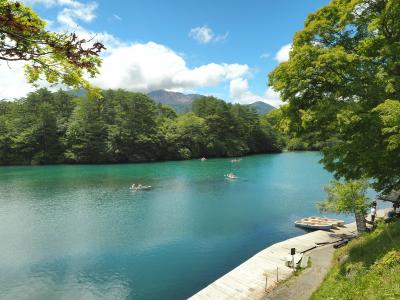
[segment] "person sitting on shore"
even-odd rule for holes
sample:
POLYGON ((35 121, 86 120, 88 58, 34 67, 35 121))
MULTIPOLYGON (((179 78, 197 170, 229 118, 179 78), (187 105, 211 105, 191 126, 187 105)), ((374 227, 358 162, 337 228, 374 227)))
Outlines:
POLYGON ((395 216, 400 217, 400 209, 399 211, 400 206, 398 202, 394 202, 393 205, 393 211, 395 216))

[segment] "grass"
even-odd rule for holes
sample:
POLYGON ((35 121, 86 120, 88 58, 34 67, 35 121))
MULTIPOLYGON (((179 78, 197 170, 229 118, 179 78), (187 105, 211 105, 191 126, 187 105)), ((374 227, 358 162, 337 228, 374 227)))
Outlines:
POLYGON ((400 221, 389 223, 380 222, 377 227, 372 233, 366 234, 352 241, 344 247, 339 249, 335 252, 333 264, 332 268, 317 291, 311 297, 312 300, 329 299, 400 299, 400 221))

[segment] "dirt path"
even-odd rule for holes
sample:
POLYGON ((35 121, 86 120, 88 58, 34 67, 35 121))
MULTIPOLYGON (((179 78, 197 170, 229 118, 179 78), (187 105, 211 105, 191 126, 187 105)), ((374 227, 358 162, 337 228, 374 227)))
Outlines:
POLYGON ((307 300, 320 285, 330 268, 332 257, 333 257, 334 249, 332 245, 326 245, 328 246, 321 247, 314 250, 309 253, 311 260, 311 267, 303 271, 299 276, 293 277, 286 282, 269 293, 263 300, 272 299, 277 300, 281 299, 288 300, 307 300))

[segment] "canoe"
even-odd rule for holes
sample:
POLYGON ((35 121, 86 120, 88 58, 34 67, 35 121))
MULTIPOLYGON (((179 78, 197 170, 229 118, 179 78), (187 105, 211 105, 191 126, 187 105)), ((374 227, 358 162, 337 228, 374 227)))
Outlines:
POLYGON ((134 191, 145 190, 150 189, 153 187, 151 186, 145 186, 141 185, 139 186, 131 186, 130 189, 134 191))
POLYGON ((229 179, 238 179, 239 177, 232 173, 228 173, 230 174, 223 175, 229 179))

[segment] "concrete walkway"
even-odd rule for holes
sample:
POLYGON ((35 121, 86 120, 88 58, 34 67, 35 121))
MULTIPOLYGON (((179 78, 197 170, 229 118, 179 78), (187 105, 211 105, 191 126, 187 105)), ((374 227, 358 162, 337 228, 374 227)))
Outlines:
POLYGON ((268 293, 264 300, 289 300, 287 299, 296 300, 307 300, 320 285, 330 269, 334 251, 333 245, 327 245, 313 250, 309 253, 311 261, 311 267, 303 271, 299 276, 290 278, 287 282, 279 286, 275 289, 268 293))
POLYGON ((316 231, 296 237, 287 240, 273 245, 256 254, 233 270, 220 278, 190 298, 191 300, 206 299, 263 299, 267 293, 276 287, 277 283, 290 277, 293 270, 287 266, 287 261, 291 260, 290 251, 291 248, 296 248, 296 254, 295 258, 296 262, 301 260, 303 253, 324 245, 331 244, 342 239, 356 234, 356 227, 354 222, 338 229, 327 231, 316 231))
MULTIPOLYGON (((329 268, 333 252, 332 244, 345 238, 356 236, 356 225, 355 222, 333 230, 327 231, 319 230, 283 241, 275 244, 261 251, 230 272, 215 281, 190 298, 192 300, 215 299, 283 299, 288 300, 307 299, 312 294, 322 281, 329 268), (291 248, 296 248, 296 254, 295 258, 296 262, 300 261, 304 253, 311 256, 312 268, 306 270, 297 277, 293 278, 281 286, 278 283, 287 279, 292 275, 292 269, 287 266, 287 261, 291 260, 290 251, 291 248)), ((383 217, 387 213, 388 209, 384 209, 377 212, 377 217, 383 217)))

